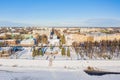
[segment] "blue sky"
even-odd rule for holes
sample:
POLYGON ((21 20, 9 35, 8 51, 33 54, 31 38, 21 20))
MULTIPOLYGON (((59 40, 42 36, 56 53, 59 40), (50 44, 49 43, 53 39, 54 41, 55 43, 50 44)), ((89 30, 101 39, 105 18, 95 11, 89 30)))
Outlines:
POLYGON ((0 0, 0 26, 7 25, 31 25, 48 26, 107 26, 105 27, 112 26, 120 26, 120 0, 0 0))

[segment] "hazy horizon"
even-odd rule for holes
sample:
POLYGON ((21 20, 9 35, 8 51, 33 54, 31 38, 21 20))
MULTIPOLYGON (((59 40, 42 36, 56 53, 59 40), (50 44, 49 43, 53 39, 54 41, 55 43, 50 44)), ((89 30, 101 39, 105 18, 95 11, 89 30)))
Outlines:
POLYGON ((119 12, 120 5, 120 1, 118 0, 0 0, 0 26, 69 26, 67 27, 75 26, 79 26, 98 27, 119 27, 120 25, 120 10, 119 12))

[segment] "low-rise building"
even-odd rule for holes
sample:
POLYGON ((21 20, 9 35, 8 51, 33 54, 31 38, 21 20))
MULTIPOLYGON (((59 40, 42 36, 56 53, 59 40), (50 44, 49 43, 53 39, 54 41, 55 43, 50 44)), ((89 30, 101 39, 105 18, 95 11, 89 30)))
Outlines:
POLYGON ((77 34, 68 34, 70 35, 66 35, 66 43, 68 46, 72 45, 73 42, 79 42, 77 43, 81 42, 90 41, 94 41, 94 37, 85 35, 77 34))
POLYGON ((5 43, 9 45, 16 45, 17 43, 16 39, 7 39, 9 40, 5 40, 5 43))
POLYGON ((35 39, 25 39, 21 41, 20 44, 22 46, 34 46, 36 43, 35 39))
POLYGON ((12 54, 12 50, 11 49, 13 48, 9 47, 0 47, 0 57, 8 57, 12 54))

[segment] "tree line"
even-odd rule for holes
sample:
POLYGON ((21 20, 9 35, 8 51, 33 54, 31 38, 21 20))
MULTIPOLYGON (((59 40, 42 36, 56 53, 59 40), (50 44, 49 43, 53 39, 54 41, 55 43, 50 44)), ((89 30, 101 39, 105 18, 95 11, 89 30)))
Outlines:
POLYGON ((98 41, 90 42, 92 41, 87 41, 82 43, 78 43, 74 42, 72 44, 78 56, 78 59, 80 59, 79 56, 82 58, 86 57, 85 56, 89 58, 89 59, 98 58, 111 59, 115 58, 119 58, 120 54, 120 40, 118 40, 114 39, 113 41, 109 40, 103 40, 99 42, 98 41))

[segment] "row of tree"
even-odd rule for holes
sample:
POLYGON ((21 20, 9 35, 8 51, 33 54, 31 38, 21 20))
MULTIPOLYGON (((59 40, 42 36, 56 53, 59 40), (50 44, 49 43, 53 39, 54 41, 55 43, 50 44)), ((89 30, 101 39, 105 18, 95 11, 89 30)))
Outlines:
POLYGON ((103 40, 99 42, 95 41, 96 42, 90 42, 78 43, 74 42, 73 45, 74 48, 77 54, 78 55, 83 56, 81 57, 87 56, 91 59, 94 57, 101 57, 111 59, 114 57, 119 57, 120 53, 120 40, 116 40, 116 39, 112 41, 108 40, 103 40))
MULTIPOLYGON (((36 49, 34 48, 33 47, 32 57, 34 58, 36 56, 43 56, 43 52, 41 48, 36 49)), ((71 57, 70 50, 69 46, 68 48, 62 47, 61 50, 61 55, 64 56, 71 57)))
POLYGON ((37 43, 42 43, 47 44, 48 43, 48 39, 47 35, 43 34, 44 35, 38 35, 37 39, 37 43))
POLYGON ((64 44, 66 43, 66 40, 64 35, 63 34, 60 38, 61 43, 64 44))
POLYGON ((69 46, 68 48, 62 47, 61 50, 61 54, 62 56, 66 56, 67 55, 69 57, 71 57, 69 46), (66 50, 67 48, 67 52, 66 50))
POLYGON ((36 56, 43 56, 44 55, 42 49, 40 48, 37 49, 33 48, 32 57, 34 58, 36 56))

